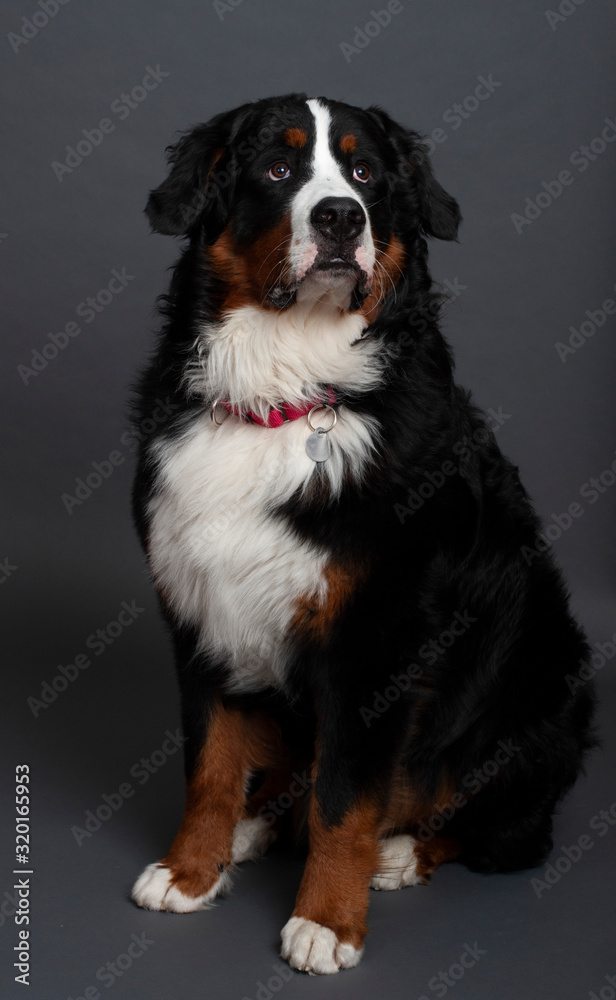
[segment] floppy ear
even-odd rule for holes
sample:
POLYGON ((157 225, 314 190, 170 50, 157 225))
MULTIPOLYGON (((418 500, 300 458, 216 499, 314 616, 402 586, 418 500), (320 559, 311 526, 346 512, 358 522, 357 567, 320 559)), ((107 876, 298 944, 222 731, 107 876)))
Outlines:
POLYGON ((373 107, 368 110, 377 120, 386 133, 398 155, 400 177, 413 184, 417 193, 420 225, 426 235, 445 240, 456 240, 459 225, 462 219, 458 204, 454 198, 446 192, 433 175, 427 147, 422 141, 418 133, 405 129, 380 108, 373 107))
POLYGON ((218 228, 225 223, 235 176, 228 152, 228 146, 235 133, 245 111, 251 105, 244 105, 237 109, 217 115, 208 123, 199 125, 186 132, 176 144, 167 148, 168 160, 171 168, 167 179, 151 192, 145 210, 153 231, 167 235, 189 235, 200 222, 209 223, 212 228, 218 228))
POLYGON ((418 190, 422 227, 426 235, 445 240, 455 240, 462 217, 457 201, 449 195, 434 177, 427 148, 417 137, 414 143, 411 161, 418 190))

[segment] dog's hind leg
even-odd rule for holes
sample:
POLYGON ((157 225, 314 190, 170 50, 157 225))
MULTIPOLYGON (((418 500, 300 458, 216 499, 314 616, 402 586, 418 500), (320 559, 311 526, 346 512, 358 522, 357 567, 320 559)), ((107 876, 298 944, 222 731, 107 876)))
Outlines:
MULTIPOLYGON (((286 762, 266 769, 261 785, 248 799, 245 818, 239 820, 234 830, 232 854, 232 862, 239 863, 249 860, 256 860, 264 854, 268 847, 277 837, 281 826, 288 816, 289 820, 295 811, 297 796, 305 794, 305 788, 296 793, 298 782, 292 773, 291 764, 286 762)), ((281 762, 285 756, 284 748, 280 748, 281 762)))
POLYGON ((427 842, 419 840, 409 834, 398 834, 379 840, 379 858, 378 867, 371 880, 371 888, 384 891, 394 890, 418 884, 427 884, 432 873, 443 863, 458 859, 460 852, 460 844, 455 839, 436 835, 427 842))

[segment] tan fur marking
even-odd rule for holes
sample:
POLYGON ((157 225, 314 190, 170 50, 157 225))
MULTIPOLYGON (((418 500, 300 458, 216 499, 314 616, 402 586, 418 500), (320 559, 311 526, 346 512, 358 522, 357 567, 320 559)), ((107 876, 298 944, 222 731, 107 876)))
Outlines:
POLYGON ((440 836, 435 836, 426 842, 418 842, 414 849, 417 866, 417 874, 425 883, 429 882, 430 876, 441 864, 455 860, 459 857, 461 849, 460 843, 452 838, 440 836))
POLYGON ((170 883, 191 898, 207 893, 220 877, 219 863, 226 867, 230 862, 233 831, 235 825, 245 814, 244 784, 247 772, 262 768, 272 763, 279 738, 278 727, 274 721, 258 712, 246 712, 218 701, 210 717, 206 741, 193 776, 187 784, 184 814, 178 832, 168 853, 161 863, 170 869, 170 883))
POLYGON ((326 639, 331 628, 364 578, 364 568, 360 566, 348 566, 332 562, 325 568, 324 573, 327 583, 327 596, 324 602, 320 602, 314 594, 300 596, 296 602, 296 610, 291 623, 291 630, 318 641, 326 639))
POLYGON ((245 261, 238 253, 229 229, 226 229, 208 250, 209 257, 214 271, 226 286, 226 293, 220 307, 222 313, 247 304, 253 300, 250 278, 247 272, 245 261))
POLYGON ((460 852, 460 844, 452 838, 441 835, 429 822, 432 817, 441 817, 444 811, 447 816, 456 802, 456 787, 448 777, 444 776, 435 795, 429 799, 421 795, 412 787, 409 775, 402 768, 398 768, 392 783, 385 817, 381 826, 380 836, 395 833, 409 833, 418 841, 415 850, 417 861, 417 874, 427 883, 431 874, 440 864, 457 858, 460 852), (434 832, 426 840, 426 829, 434 832))
POLYGON ((346 814, 341 824, 331 828, 324 825, 316 797, 313 793, 310 805, 309 818, 310 849, 293 915, 314 921, 333 930, 340 943, 350 943, 356 948, 361 948, 367 929, 366 920, 369 898, 369 882, 378 865, 377 832, 380 810, 376 802, 364 799, 346 814))
POLYGON ((285 143, 290 146, 296 148, 303 148, 307 141, 307 134, 304 129, 294 127, 286 130, 284 134, 285 143))
POLYGON ((437 792, 432 797, 426 797, 413 787, 411 777, 405 768, 399 766, 394 775, 390 788, 383 829, 383 833, 395 831, 401 832, 407 830, 412 833, 412 826, 426 821, 455 804, 456 787, 448 776, 443 775, 437 792))
POLYGON ((370 294, 364 301, 361 311, 371 323, 378 316, 382 303, 386 296, 396 285, 402 276, 406 258, 406 253, 403 246, 396 236, 392 235, 388 244, 384 250, 375 238, 375 246, 376 253, 373 286, 370 294))
POLYGON ((340 141, 340 148, 343 153, 347 154, 351 154, 355 152, 357 147, 357 139, 355 135, 351 133, 348 133, 343 136, 340 141))
POLYGON ((215 168, 217 164, 225 152, 227 147, 221 146, 216 149, 209 169, 207 175, 206 182, 209 182, 215 168))
POLYGON ((248 304, 256 305, 266 308, 274 308, 267 298, 268 290, 280 283, 288 264, 288 251, 291 239, 290 217, 284 216, 277 224, 249 245, 239 245, 233 238, 230 227, 226 228, 215 243, 207 251, 214 271, 227 287, 220 309, 224 313, 248 304))

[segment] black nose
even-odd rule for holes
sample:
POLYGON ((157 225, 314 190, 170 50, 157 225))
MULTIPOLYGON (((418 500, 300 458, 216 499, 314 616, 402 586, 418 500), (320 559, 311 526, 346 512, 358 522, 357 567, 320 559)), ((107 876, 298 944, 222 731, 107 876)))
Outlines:
POLYGON ((347 242, 356 238, 362 231, 366 222, 366 215, 361 205, 351 197, 327 197, 318 202, 311 212, 310 219, 312 225, 318 232, 339 243, 347 242))

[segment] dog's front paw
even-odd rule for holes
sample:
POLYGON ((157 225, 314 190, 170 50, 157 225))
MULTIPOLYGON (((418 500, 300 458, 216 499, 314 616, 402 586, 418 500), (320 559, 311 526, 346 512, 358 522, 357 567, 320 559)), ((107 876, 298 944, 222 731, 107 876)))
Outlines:
MULTIPOLYGON (((131 894, 132 900, 143 908, 159 911, 164 910, 179 913, 192 912, 208 908, 216 897, 225 894, 231 886, 231 877, 225 870, 207 891, 191 895, 180 889, 172 878, 172 871, 161 863, 154 863, 147 866, 134 885, 131 894)), ((183 883, 186 889, 186 878, 183 883)))
POLYGON ((398 889, 417 884, 426 884, 427 880, 419 871, 418 859, 415 849, 416 841, 409 835, 398 835, 380 841, 379 846, 380 863, 378 872, 373 875, 370 885, 373 889, 386 891, 398 889))
POLYGON ((350 968, 360 963, 364 948, 358 949, 349 943, 341 943, 332 929, 310 920, 296 916, 291 917, 281 932, 282 944, 281 955, 293 968, 313 974, 333 974, 338 972, 340 968, 350 968))

